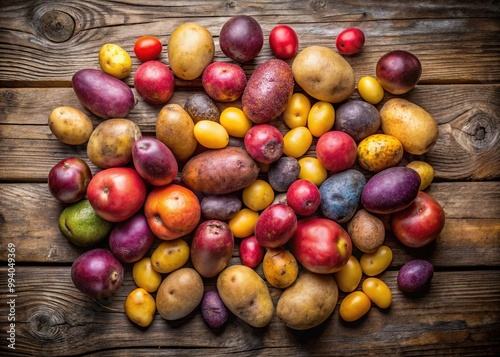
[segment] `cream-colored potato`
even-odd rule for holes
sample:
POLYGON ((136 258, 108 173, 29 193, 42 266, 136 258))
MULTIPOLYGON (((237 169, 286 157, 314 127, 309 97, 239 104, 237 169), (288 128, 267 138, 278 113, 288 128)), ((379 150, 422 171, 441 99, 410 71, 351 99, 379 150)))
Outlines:
POLYGON ((156 294, 156 302, 157 310, 164 320, 176 320, 184 317, 191 313, 200 303, 203 297, 204 287, 202 279, 200 275, 194 269, 186 267, 187 268, 181 268, 169 274, 162 282, 156 294))
POLYGON ((92 133, 88 141, 87 152, 88 157, 93 164, 103 169, 113 167, 124 166, 132 160, 132 149, 134 142, 142 137, 141 131, 138 125, 134 122, 128 119, 123 119, 117 118, 115 119, 109 119, 102 122, 98 125, 92 133))
POLYGON ((370 213, 364 209, 359 209, 347 225, 347 230, 351 238, 353 244, 361 251, 367 253, 373 253, 384 243, 385 237, 385 228, 382 219, 370 213))
POLYGON ((91 120, 86 114, 75 108, 67 106, 61 106, 52 110, 49 115, 48 122, 49 128, 56 138, 63 143, 71 145, 77 145, 85 143, 91 136, 93 129, 93 125, 91 120))
POLYGON ((354 71, 348 62, 340 55, 331 49, 325 46, 309 46, 300 52, 295 58, 292 64, 292 73, 297 84, 305 90, 307 94, 321 101, 339 103, 347 99, 353 94, 355 87, 355 82, 354 71))
POLYGON ((303 270, 299 275, 295 283, 283 292, 278 301, 276 310, 278 316, 284 324, 293 329, 300 330, 304 330, 312 328, 321 324, 333 313, 338 300, 338 287, 332 274, 318 274, 303 270))
POLYGON ((268 288, 263 279, 259 276, 255 270, 243 265, 232 265, 223 270, 219 275, 217 281, 217 289, 222 300, 226 307, 236 316, 253 327, 263 327, 269 324, 272 319, 274 312, 274 308, 271 296, 268 288))
POLYGON ((175 75, 179 78, 186 80, 192 80, 200 77, 204 70, 213 60, 215 52, 215 47, 213 38, 210 32, 204 27, 196 23, 190 22, 186 22, 177 27, 172 33, 168 41, 168 48, 167 46, 170 67, 175 75))
POLYGON ((421 155, 427 152, 436 144, 439 134, 437 122, 426 110, 416 104, 401 98, 392 98, 385 103, 380 111, 381 123, 381 127, 384 133, 396 137, 402 144, 405 151, 411 154, 417 155, 421 155))

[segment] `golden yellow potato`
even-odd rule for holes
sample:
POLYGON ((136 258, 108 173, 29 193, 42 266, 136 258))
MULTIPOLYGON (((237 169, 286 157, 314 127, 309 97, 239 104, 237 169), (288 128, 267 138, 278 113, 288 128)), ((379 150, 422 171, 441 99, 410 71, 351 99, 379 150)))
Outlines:
POLYGON ((52 110, 49 115, 48 122, 49 128, 56 138, 63 143, 70 145, 77 145, 82 144, 89 140, 93 130, 93 125, 91 120, 86 114, 75 108, 67 106, 61 106, 52 110))
POLYGON ((381 123, 382 131, 386 134, 396 137, 402 144, 405 151, 411 154, 417 155, 421 155, 427 152, 436 144, 439 134, 437 122, 425 109, 405 99, 399 98, 392 98, 385 103, 380 111, 381 123))
POLYGON ((162 242, 153 252, 151 256, 151 263, 154 270, 160 273, 170 273, 182 267, 188 260, 190 256, 190 248, 187 242, 181 238, 162 242))
POLYGON ((101 47, 99 54, 99 63, 102 70, 106 73, 112 76, 117 78, 122 79, 126 77, 130 74, 132 66, 131 56, 121 47, 115 44, 106 44, 101 47))
POLYGON ((172 152, 177 160, 181 161, 185 161, 191 157, 195 151, 198 144, 194 132, 194 122, 188 113, 178 104, 166 104, 161 110, 158 115, 156 123, 156 135, 157 139, 163 142, 172 152))
POLYGON ((309 95, 321 101, 339 103, 347 99, 353 94, 355 87, 355 82, 354 71, 348 62, 340 55, 330 48, 325 46, 318 46, 314 45, 305 48, 296 56, 292 64, 292 70, 293 76, 297 84, 309 95))
POLYGON ((162 279, 161 274, 154 269, 150 257, 145 257, 134 263, 132 271, 133 280, 138 287, 142 288, 151 293, 156 291, 161 283, 162 279))
POLYGON ((164 320, 176 320, 184 317, 191 313, 200 303, 203 297, 204 287, 201 276, 192 268, 185 267, 177 270, 169 274, 162 282, 156 294, 156 300, 157 310, 164 320))
POLYGON ((277 315, 285 325, 293 329, 300 330, 304 330, 312 328, 319 325, 323 322, 331 315, 334 310, 338 300, 338 286, 332 274, 319 274, 310 272, 306 270, 302 270, 294 284, 285 290, 279 298, 276 309, 277 315))
POLYGON ((369 212, 364 209, 359 209, 348 223, 347 226, 347 230, 351 239, 353 244, 361 251, 367 253, 373 253, 384 243, 385 237, 385 228, 382 219, 369 212))
POLYGON ((421 184, 419 188, 419 190, 425 190, 432 182, 434 178, 434 170, 432 166, 426 162, 416 160, 418 161, 413 161, 409 163, 406 165, 407 167, 415 170, 420 175, 421 179, 421 184))
POLYGON ((87 149, 87 154, 91 162, 95 165, 103 169, 113 167, 124 166, 132 160, 132 149, 134 142, 142 137, 141 131, 138 125, 134 122, 128 119, 118 119, 109 119, 102 122, 94 129, 89 139, 87 149))
POLYGON ((217 281, 217 289, 224 304, 233 314, 248 324, 254 327, 263 327, 267 325, 271 322, 274 312, 274 308, 271 296, 268 288, 263 279, 259 276, 255 270, 243 265, 232 265, 223 270, 219 275, 217 281))
POLYGON ((213 38, 210 32, 204 27, 196 23, 190 22, 182 24, 175 29, 169 39, 167 47, 170 67, 175 75, 179 78, 186 80, 192 80, 200 77, 204 70, 213 60, 215 52, 215 47, 213 38))
POLYGON ((145 289, 141 288, 135 288, 127 297, 125 303, 125 312, 128 318, 133 322, 138 325, 142 327, 146 327, 150 325, 154 318, 156 311, 156 305, 155 300, 145 289))
POLYGON ((263 259, 263 272, 268 283, 277 288, 286 288, 293 284, 297 278, 298 274, 298 264, 295 258, 291 252, 282 248, 276 248, 272 249, 268 249, 263 259))
POLYGON ((379 172, 387 168, 395 166, 399 163, 403 156, 403 147, 400 141, 392 135, 382 134, 374 134, 365 138, 358 144, 357 151, 358 156, 357 156, 359 164, 365 169, 372 172, 379 172))

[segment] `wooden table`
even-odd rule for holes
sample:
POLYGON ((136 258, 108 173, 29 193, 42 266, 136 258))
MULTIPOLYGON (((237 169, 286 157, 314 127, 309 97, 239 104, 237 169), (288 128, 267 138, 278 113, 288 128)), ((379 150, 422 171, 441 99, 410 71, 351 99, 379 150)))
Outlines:
MULTIPOLYGON (((1 1, 0 10, 0 254, 2 262, 0 270, 0 355, 73 356, 90 354, 102 356, 165 355, 205 356, 237 353, 241 355, 423 355, 498 355, 500 351, 500 125, 500 2, 438 0, 389 2, 300 0, 296 1, 145 1, 141 2, 87 1, 1 1), (225 21, 237 14, 251 15, 259 21, 266 37, 265 45, 256 60, 242 66, 248 76, 258 64, 273 57, 267 41, 270 30, 277 24, 290 24, 300 36, 300 50, 313 43, 333 47, 336 36, 344 27, 359 26, 368 38, 361 53, 347 58, 357 77, 375 74, 375 63, 385 53, 396 48, 411 51, 422 61, 423 72, 419 85, 404 97, 424 107, 438 121, 440 136, 437 145, 422 158, 435 168, 435 180, 427 191, 441 203, 446 213, 446 226, 437 242, 422 250, 406 249, 388 233, 386 244, 393 249, 394 259, 389 269, 380 276, 393 292, 393 305, 386 311, 373 307, 366 317, 355 323, 344 323, 339 316, 338 307, 325 323, 314 329, 300 332, 286 328, 276 316, 267 328, 253 329, 233 316, 221 331, 213 331, 204 323, 199 310, 178 321, 168 323, 157 314, 151 326, 144 330, 131 323, 123 312, 124 299, 134 287, 129 264, 124 285, 106 306, 99 305, 76 290, 70 279, 71 262, 85 250, 73 246, 58 232, 57 219, 64 206, 51 197, 46 184, 49 170, 59 160, 71 156, 86 158, 85 146, 68 146, 57 141, 48 128, 47 119, 51 110, 62 104, 85 110, 77 100, 71 86, 71 76, 81 68, 98 68, 98 51, 104 43, 118 43, 133 56, 133 72, 124 82, 133 87, 133 75, 139 64, 133 53, 134 40, 143 35, 156 35, 165 46, 173 29, 185 21, 195 21, 208 28, 217 42, 215 60, 228 61, 218 47, 218 34, 225 21), (418 256, 433 262, 436 271, 429 291, 421 297, 411 298, 397 290, 395 279, 400 266, 418 256), (15 286, 10 293, 7 282, 8 273, 15 270, 15 286), (15 264, 6 265, 9 247, 15 247, 15 264), (9 348, 8 338, 15 335, 15 350, 9 348), (15 334, 9 333, 13 321, 15 334)), ((141 100, 128 117, 139 124, 144 135, 153 135, 156 118, 161 106, 152 106, 141 100)), ((175 94, 170 102, 183 105, 187 97, 201 88, 200 79, 189 82, 177 80, 175 94)), ((273 299, 277 301, 281 291, 271 288, 273 299)), ((240 262, 236 248, 231 264, 240 262)), ((213 288, 214 280, 205 280, 206 288, 213 288)), ((165 50, 160 60, 168 63, 165 50)), ((101 121, 91 114, 95 126, 101 121)), ((387 94, 380 106, 392 95, 387 94)))

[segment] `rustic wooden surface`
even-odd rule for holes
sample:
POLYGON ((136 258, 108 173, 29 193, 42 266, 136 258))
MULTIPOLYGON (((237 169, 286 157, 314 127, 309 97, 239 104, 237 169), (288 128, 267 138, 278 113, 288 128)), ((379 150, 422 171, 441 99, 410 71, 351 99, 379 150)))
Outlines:
MULTIPOLYGON (((500 108, 500 3, 496 1, 332 1, 142 1, 90 1, 0 1, 0 243, 0 355, 67 356, 94 355, 104 356, 159 355, 204 356, 226 354, 274 356, 283 355, 498 355, 500 351, 500 108), (158 314, 150 327, 142 329, 129 322, 123 311, 124 300, 134 286, 128 266, 124 285, 105 307, 84 296, 74 288, 69 275, 71 263, 83 250, 70 245, 57 230, 57 217, 64 207, 52 198, 46 186, 48 171, 58 161, 69 156, 85 157, 85 146, 67 146, 57 141, 47 127, 47 116, 55 106, 70 105, 85 110, 78 102, 71 87, 71 76, 81 68, 98 68, 97 52, 104 43, 116 43, 132 54, 135 39, 146 34, 157 36, 165 46, 173 29, 182 22, 195 21, 207 27, 214 36, 217 50, 215 60, 227 61, 218 46, 218 34, 224 22, 235 14, 249 14, 259 21, 266 37, 276 24, 290 24, 299 34, 301 49, 313 44, 333 46, 337 34, 346 27, 360 26, 368 38, 361 54, 347 57, 357 76, 374 75, 376 60, 387 51, 395 49, 409 50, 418 56, 424 66, 419 86, 403 97, 425 107, 439 123, 440 136, 437 145, 422 158, 435 167, 436 180, 427 191, 443 205, 448 220, 438 241, 421 250, 406 249, 388 233, 386 243, 394 250, 394 259, 389 269, 380 276, 393 291, 393 304, 386 312, 374 307, 367 316, 355 323, 345 323, 339 318, 338 307, 324 324, 311 330, 299 332, 286 328, 276 316, 266 328, 255 330, 233 316, 221 331, 210 330, 205 324, 198 309, 180 321, 166 322, 158 314), (397 289, 395 277, 403 263, 417 257, 428 259, 437 267, 430 290, 418 297, 407 297, 397 289), (15 351, 8 348, 9 311, 7 254, 9 242, 16 246, 15 351)), ((156 116, 161 107, 147 104, 141 100, 128 117, 138 123, 144 133, 153 135, 156 116)), ((189 95, 202 89, 199 80, 189 82, 177 80, 175 94, 170 102, 182 104, 189 95)), ((267 42, 257 59, 243 66, 248 76, 258 64, 273 57, 267 42)), ((133 87, 133 75, 139 63, 133 54, 133 72, 124 82, 133 87)), ((281 291, 271 288, 273 299, 277 301, 281 291)), ((214 279, 207 279, 206 289, 214 289, 214 279)), ((231 264, 240 262, 236 248, 231 264)), ((168 64, 165 50, 160 60, 168 64)), ((90 114, 95 125, 101 121, 90 114)), ((380 106, 392 96, 387 94, 380 106)))

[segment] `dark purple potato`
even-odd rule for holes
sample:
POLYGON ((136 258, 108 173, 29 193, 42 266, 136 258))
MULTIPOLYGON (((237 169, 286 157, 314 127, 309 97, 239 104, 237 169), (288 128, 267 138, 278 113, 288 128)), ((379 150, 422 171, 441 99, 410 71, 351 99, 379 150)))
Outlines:
POLYGON ((414 170, 404 167, 390 167, 376 174, 370 178, 364 187, 361 196, 361 202, 365 209, 373 213, 384 214, 392 213, 403 209, 409 206, 418 195, 421 179, 418 173, 414 170))
POLYGON ((255 58, 260 52, 263 46, 264 41, 263 32, 261 26, 253 17, 246 15, 238 15, 231 18, 225 23, 221 29, 219 37, 220 48, 226 56, 238 62, 247 62, 255 58))
POLYGON ((291 157, 283 156, 269 167, 268 178, 269 183, 274 190, 280 192, 286 192, 292 183, 297 180, 298 176, 300 172, 300 165, 297 159, 291 157))
POLYGON ((432 264, 425 260, 417 259, 404 264, 398 273, 397 280, 398 287, 401 291, 411 293, 420 291, 424 289, 429 285, 434 273, 434 269, 432 264))
POLYGON ((125 263, 131 263, 140 260, 148 251, 154 241, 155 237, 148 224, 146 217, 142 213, 138 213, 125 221, 118 223, 112 229, 109 238, 109 245, 112 252, 119 260, 125 263))
POLYGON ((205 321, 210 327, 215 329, 222 327, 229 317, 229 313, 227 309, 216 290, 205 291, 201 303, 201 308, 202 316, 205 321))
POLYGON ((97 69, 82 69, 75 73, 72 78, 72 83, 75 94, 84 107, 97 116, 105 119, 114 118, 125 118, 134 107, 136 103, 132 90, 122 81, 97 69))
POLYGON ((150 184, 156 186, 162 186, 171 183, 175 178, 178 172, 178 164, 173 153, 164 143, 157 139, 152 137, 144 137, 135 141, 132 148, 132 157, 135 169, 144 180, 150 184))
POLYGON ((335 115, 334 130, 342 131, 348 134, 357 142, 358 142, 371 135, 377 132, 381 124, 381 118, 379 112, 376 107, 369 103, 359 100, 353 100, 341 104, 336 111, 335 115))
POLYGON ((223 195, 210 195, 203 198, 200 204, 202 214, 205 219, 212 219, 224 221, 228 220, 235 216, 240 210, 242 206, 242 202, 236 194, 227 194, 223 195))
POLYGON ((86 195, 87 187, 92 177, 91 170, 85 161, 79 158, 72 157, 59 161, 50 171, 48 177, 48 186, 52 196, 61 202, 66 203, 74 203, 80 200, 86 195))
POLYGON ((406 93, 415 87, 420 78, 422 71, 422 67, 418 58, 413 54, 409 52, 401 50, 396 50, 387 53, 378 60, 376 67, 376 73, 377 79, 383 88, 390 93, 397 95, 406 93))
POLYGON ((118 259, 108 250, 101 248, 97 248, 84 253, 73 262, 71 270, 71 277, 74 285, 79 291, 97 300, 105 301, 115 293, 119 289, 122 284, 124 276, 124 270, 122 265, 118 259))

